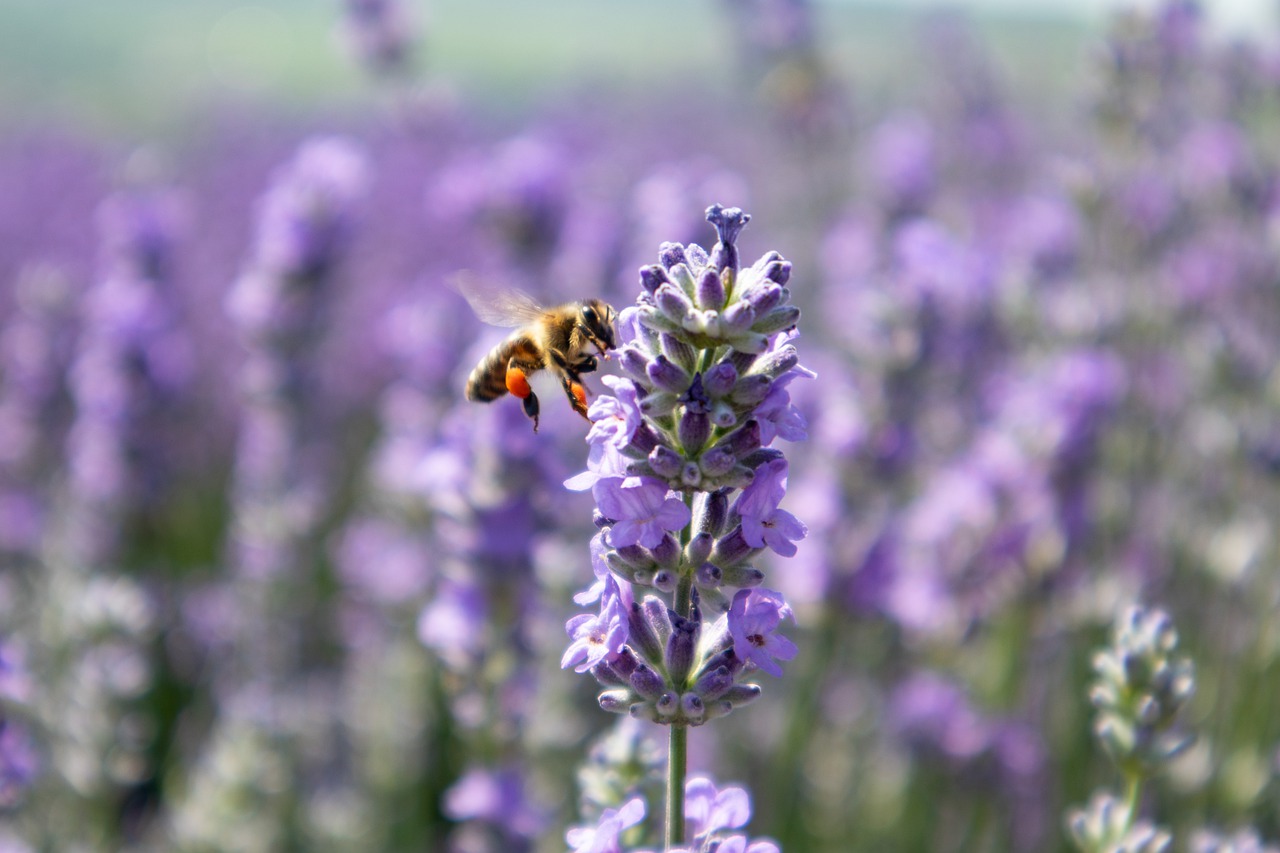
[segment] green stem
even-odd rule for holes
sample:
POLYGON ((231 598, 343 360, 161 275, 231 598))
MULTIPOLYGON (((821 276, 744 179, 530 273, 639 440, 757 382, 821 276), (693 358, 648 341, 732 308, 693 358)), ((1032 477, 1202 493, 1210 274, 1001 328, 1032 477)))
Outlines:
MULTIPOLYGON (((685 828, 684 813, 684 791, 687 772, 688 728, 680 725, 672 725, 670 730, 666 798, 665 850, 683 845, 685 828)), ((685 564, 682 558, 679 573, 679 579, 673 602, 673 608, 680 617, 689 618, 692 611, 693 567, 685 564)), ((692 524, 681 532, 680 540, 682 546, 687 545, 692 537, 692 524)), ((684 503, 692 510, 694 492, 686 491, 683 495, 684 503)))
POLYGON ((685 827, 684 814, 684 791, 687 768, 687 745, 688 727, 673 724, 670 730, 666 801, 665 849, 669 850, 683 844, 685 827))
POLYGON ((1139 772, 1126 771, 1126 786, 1125 799, 1127 815, 1127 823, 1131 829, 1136 819, 1141 794, 1142 776, 1139 772))

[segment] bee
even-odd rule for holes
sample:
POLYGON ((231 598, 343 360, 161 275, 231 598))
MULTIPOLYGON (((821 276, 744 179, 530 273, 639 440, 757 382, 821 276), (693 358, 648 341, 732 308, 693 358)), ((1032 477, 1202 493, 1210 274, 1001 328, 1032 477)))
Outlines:
POLYGON ((598 359, 587 349, 593 345, 601 357, 608 359, 608 351, 616 347, 613 325, 617 313, 607 302, 592 298, 548 308, 541 306, 531 297, 517 290, 487 290, 464 278, 454 282, 481 321, 495 326, 519 328, 491 350, 472 371, 466 384, 465 395, 468 401, 489 402, 509 393, 521 400, 525 414, 533 421, 534 432, 538 431, 540 404, 529 383, 529 376, 544 369, 557 377, 574 411, 587 418, 587 392, 581 377, 598 369, 598 359))

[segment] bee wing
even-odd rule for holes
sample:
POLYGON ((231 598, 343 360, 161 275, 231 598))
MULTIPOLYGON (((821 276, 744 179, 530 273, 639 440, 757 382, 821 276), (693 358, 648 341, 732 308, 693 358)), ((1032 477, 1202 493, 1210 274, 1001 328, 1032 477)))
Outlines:
POLYGON ((526 293, 513 288, 504 288, 482 281, 478 277, 468 273, 459 273, 452 278, 452 284, 466 300, 479 319, 488 324, 503 327, 514 327, 526 325, 542 316, 546 311, 539 303, 526 293))

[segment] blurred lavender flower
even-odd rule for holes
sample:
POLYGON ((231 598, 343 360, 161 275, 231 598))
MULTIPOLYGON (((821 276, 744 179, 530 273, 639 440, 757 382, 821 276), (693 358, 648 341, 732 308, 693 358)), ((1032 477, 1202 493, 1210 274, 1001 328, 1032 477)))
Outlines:
POLYGON ((1169 832, 1144 820, 1134 821, 1128 806, 1106 793, 1097 793, 1091 799, 1087 809, 1074 811, 1068 816, 1068 825, 1073 839, 1081 850, 1090 853, 1165 853, 1171 849, 1173 839, 1169 832))
POLYGON ((1244 828, 1228 835, 1205 829, 1196 831, 1189 840, 1188 853, 1276 853, 1280 848, 1266 843, 1260 838, 1256 830, 1249 828, 1244 828))
POLYGON ((330 729, 337 713, 332 704, 315 704, 298 684, 290 684, 306 655, 308 602, 315 602, 315 535, 334 477, 328 426, 316 398, 317 348, 328 327, 327 309, 351 235, 355 205, 366 189, 365 156, 348 142, 335 138, 318 138, 302 145, 291 162, 280 168, 260 201, 251 257, 227 298, 226 309, 242 333, 247 350, 241 381, 242 418, 232 485, 233 514, 228 551, 234 604, 231 648, 223 654, 215 671, 217 722, 170 818, 171 841, 180 849, 231 849, 236 845, 220 837, 220 825, 241 796, 258 796, 261 806, 254 824, 243 828, 248 837, 282 838, 312 792, 301 787, 305 764, 324 760, 307 754, 302 741, 330 729))
POLYGON ((26 269, 14 285, 16 307, 0 336, 0 373, 4 377, 0 392, 0 550, 33 556, 39 549, 52 496, 46 474, 56 466, 72 412, 65 381, 73 350, 75 302, 69 282, 57 268, 37 264, 26 269))
POLYGON ((595 826, 571 828, 566 834, 566 841, 574 853, 622 853, 623 849, 621 839, 627 830, 637 825, 645 817, 646 807, 643 799, 635 798, 616 809, 606 809, 595 826))
POLYGON ((34 744, 23 726, 0 713, 0 810, 11 810, 19 804, 39 773, 40 763, 37 757, 34 744))
POLYGON ((413 49, 418 38, 413 21, 403 0, 344 0, 341 36, 344 43, 358 61, 376 75, 402 75, 408 73, 413 49))
POLYGON ((182 222, 182 208, 173 193, 157 189, 124 192, 108 199, 98 211, 103 245, 103 275, 85 298, 81 337, 69 378, 76 416, 68 436, 69 504, 64 513, 66 530, 61 536, 72 559, 94 564, 115 557, 121 524, 132 512, 158 504, 167 494, 175 467, 173 440, 176 412, 192 371, 191 355, 183 329, 178 325, 173 289, 174 244, 182 222))

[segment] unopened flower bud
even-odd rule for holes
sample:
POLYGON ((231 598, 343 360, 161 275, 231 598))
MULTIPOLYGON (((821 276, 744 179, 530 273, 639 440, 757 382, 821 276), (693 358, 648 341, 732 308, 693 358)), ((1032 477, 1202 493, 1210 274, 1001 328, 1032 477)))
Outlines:
POLYGON ((697 279, 696 296, 698 306, 705 310, 722 310, 726 295, 719 271, 712 267, 704 269, 697 279))
POLYGON ((664 355, 660 354, 646 364, 646 374, 648 378, 654 385, 663 390, 678 394, 686 392, 691 383, 691 378, 687 372, 664 355))
POLYGON ((661 697, 667 686, 665 680, 652 668, 642 662, 630 676, 630 686, 643 697, 650 700, 657 700, 661 697))

